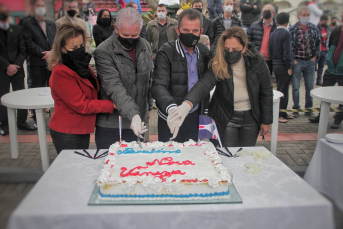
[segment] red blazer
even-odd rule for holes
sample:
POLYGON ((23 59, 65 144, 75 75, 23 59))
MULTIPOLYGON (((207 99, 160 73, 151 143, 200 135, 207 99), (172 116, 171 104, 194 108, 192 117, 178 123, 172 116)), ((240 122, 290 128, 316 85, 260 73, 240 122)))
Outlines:
POLYGON ((59 64, 53 68, 51 77, 49 81, 52 96, 54 100, 54 111, 50 120, 49 127, 55 131, 63 133, 74 134, 89 134, 94 132, 96 120, 96 113, 112 113, 114 108, 112 101, 108 100, 98 100, 99 83, 92 69, 89 67, 92 75, 96 80, 97 86, 96 90, 92 85, 91 82, 87 79, 82 78, 75 72, 63 64, 59 64))

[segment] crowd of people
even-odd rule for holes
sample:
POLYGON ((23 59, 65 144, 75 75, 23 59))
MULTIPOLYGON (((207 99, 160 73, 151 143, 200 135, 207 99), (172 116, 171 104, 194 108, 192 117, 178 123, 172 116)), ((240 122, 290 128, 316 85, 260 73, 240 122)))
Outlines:
MULTIPOLYGON (((324 86, 343 85, 343 27, 338 25, 338 18, 332 17, 328 26, 329 19, 318 6, 317 0, 297 9, 298 21, 289 27, 290 14, 284 12, 277 14, 273 5, 267 4, 262 7, 261 0, 241 0, 239 6, 241 12, 239 16, 234 0, 208 0, 209 19, 204 14, 204 3, 200 0, 194 0, 190 9, 178 10, 175 19, 169 17, 167 5, 158 4, 155 19, 144 26, 139 1, 125 1, 126 6, 118 11, 114 22, 110 10, 102 9, 98 12, 96 24, 92 30, 87 27, 93 22, 86 22, 95 11, 95 5, 89 0, 84 1, 82 10, 84 18, 79 17, 79 6, 77 0, 65 0, 56 22, 47 21, 45 0, 31 0, 32 15, 21 20, 20 26, 9 24, 10 13, 6 5, 0 4, 0 97, 8 92, 11 84, 14 91, 24 89, 24 62, 26 58, 28 87, 50 87, 55 104, 49 126, 52 139, 58 154, 64 149, 89 148, 90 134, 95 131, 96 148, 105 149, 115 142, 122 140, 129 142, 144 137, 154 101, 158 109, 158 140, 164 142, 172 140, 179 142, 198 140, 199 116, 205 114, 214 118, 223 146, 255 146, 258 135, 266 136, 273 119, 273 88, 271 77, 275 73, 277 89, 285 95, 280 102, 280 109, 288 109, 289 86, 292 82, 293 109, 300 109, 300 98, 299 94, 301 75, 305 82, 305 108, 312 108, 313 100, 310 93, 315 84, 324 86), (93 37, 96 45, 94 55, 96 74, 89 65, 92 55, 88 52, 93 37), (323 74, 325 62, 329 67, 323 74)), ((26 123, 28 110, 18 110, 17 124, 19 129, 32 130, 37 128, 26 123)), ((0 105, 1 135, 8 135, 8 125, 6 107, 0 105)), ((290 114, 281 111, 279 121, 283 123, 298 116, 297 112, 290 114)), ((339 128, 343 117, 343 112, 337 112, 332 128, 339 128)), ((320 118, 308 110, 307 115, 311 122, 318 122, 320 118)))

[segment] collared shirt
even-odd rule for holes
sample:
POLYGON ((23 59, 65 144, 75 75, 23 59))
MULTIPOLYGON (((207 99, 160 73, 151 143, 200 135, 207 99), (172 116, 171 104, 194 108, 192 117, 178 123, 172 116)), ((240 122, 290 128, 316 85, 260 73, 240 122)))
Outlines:
POLYGON ((295 59, 303 59, 307 60, 311 59, 313 55, 312 52, 310 44, 310 36, 309 31, 302 28, 299 23, 298 27, 297 42, 296 44, 297 48, 297 53, 295 53, 295 59))
MULTIPOLYGON (((199 78, 198 75, 197 62, 198 58, 197 60, 198 53, 197 52, 197 47, 191 55, 181 44, 181 46, 185 54, 187 60, 188 72, 188 90, 189 92, 192 88, 197 82, 199 78)), ((192 112, 198 109, 199 105, 200 104, 195 105, 195 107, 193 103, 193 107, 191 111, 189 112, 192 112)))
POLYGON ((223 13, 223 17, 222 15, 225 29, 227 29, 231 27, 232 23, 232 18, 225 18, 224 15, 223 13))
POLYGON ((160 49, 160 47, 164 44, 168 42, 167 29, 167 22, 163 25, 162 26, 159 22, 158 24, 159 30, 159 34, 158 49, 160 49))
POLYGON ((263 24, 267 26, 272 26, 273 24, 273 20, 271 20, 271 21, 268 25, 266 24, 264 18, 263 20, 263 24))
POLYGON ((284 29, 288 31, 287 27, 283 26, 277 26, 277 29, 284 29))
POLYGON ((37 21, 43 31, 45 35, 46 37, 47 35, 46 28, 46 24, 45 20, 41 21, 36 18, 37 21))
POLYGON ((71 22, 73 25, 75 22, 75 20, 74 20, 68 16, 67 17, 71 22))

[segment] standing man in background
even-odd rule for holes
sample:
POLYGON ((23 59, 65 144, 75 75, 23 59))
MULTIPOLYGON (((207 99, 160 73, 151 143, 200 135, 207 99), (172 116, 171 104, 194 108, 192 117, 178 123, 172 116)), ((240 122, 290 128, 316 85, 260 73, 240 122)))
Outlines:
POLYGON ((313 0, 312 2, 308 2, 307 5, 309 8, 311 12, 309 22, 313 24, 318 25, 319 21, 320 21, 320 17, 323 15, 323 11, 318 7, 319 1, 320 0, 313 0))
POLYGON ((206 16, 202 14, 203 9, 203 4, 202 0, 193 0, 192 4, 192 8, 200 12, 201 13, 203 17, 203 30, 202 34, 207 35, 210 41, 210 44, 214 43, 213 42, 213 38, 214 36, 213 31, 212 24, 211 20, 205 17, 206 16))
MULTIPOLYGON (((315 74, 315 68, 316 62, 320 54, 320 35, 317 26, 309 22, 311 12, 308 7, 303 6, 298 8, 297 16, 299 21, 289 28, 292 38, 293 66, 292 90, 293 98, 293 109, 300 109, 299 99, 300 101, 299 94, 301 75, 303 74, 305 85, 306 94, 305 95, 305 108, 312 108, 313 104, 313 99, 310 94, 310 91, 314 88, 315 74)), ((314 116, 313 112, 304 112, 309 118, 314 116)), ((293 112, 296 118, 299 114, 298 112, 293 112)))
MULTIPOLYGON (((0 98, 5 94, 10 93, 10 85, 12 85, 13 91, 25 89, 24 81, 25 75, 24 71, 23 66, 26 56, 26 49, 24 41, 21 27, 16 25, 10 25, 9 20, 10 13, 7 7, 0 3, 0 98)), ((32 131, 36 129, 28 124, 26 121, 28 112, 27 109, 18 109, 17 122, 18 129, 22 129, 32 131)), ((0 134, 3 136, 8 135, 8 125, 7 108, 3 105, 0 104, 0 134)))
POLYGON ((241 18, 242 22, 243 20, 243 24, 242 28, 247 32, 250 27, 251 24, 259 20, 260 18, 261 11, 262 7, 261 4, 261 0, 241 0, 240 2, 241 18))
POLYGON ((271 76, 273 71, 272 66, 272 61, 269 52, 269 39, 270 35, 277 27, 276 21, 274 20, 275 10, 274 6, 268 4, 263 7, 262 13, 263 17, 261 20, 260 20, 253 23, 250 27, 247 33, 248 40, 255 45, 255 47, 264 57, 269 69, 271 76))
MULTIPOLYGON (((33 13, 33 17, 27 19, 22 23, 23 33, 25 43, 26 47, 30 60, 31 88, 44 87, 49 86, 49 81, 51 73, 47 68, 47 59, 48 59, 53 45, 56 32, 56 27, 54 22, 45 19, 46 7, 45 0, 32 0, 31 5, 33 13)), ((33 109, 33 119, 36 120, 35 113, 33 109)))
POLYGON ((157 7, 157 18, 149 22, 147 26, 147 41, 151 44, 152 54, 153 61, 154 60, 157 52, 163 44, 167 43, 169 41, 177 40, 178 36, 175 30, 175 26, 177 26, 177 20, 167 17, 168 12, 166 8, 166 5, 160 3, 157 7))
POLYGON ((325 14, 320 17, 320 21, 318 25, 317 25, 320 35, 321 40, 320 49, 321 50, 320 53, 318 60, 317 73, 316 85, 322 85, 322 77, 324 66, 326 61, 327 51, 327 40, 330 32, 329 28, 327 24, 328 20, 328 18, 325 14))
POLYGON ((209 19, 213 20, 214 19, 218 17, 223 11, 222 6, 222 0, 209 0, 207 1, 208 5, 209 19))

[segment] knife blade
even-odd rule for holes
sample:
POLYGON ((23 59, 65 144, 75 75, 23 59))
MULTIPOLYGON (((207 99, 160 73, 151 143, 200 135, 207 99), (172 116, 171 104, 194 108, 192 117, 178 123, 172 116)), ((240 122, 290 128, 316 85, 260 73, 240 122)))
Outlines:
POLYGON ((137 142, 140 148, 143 149, 139 135, 137 138, 137 142))

